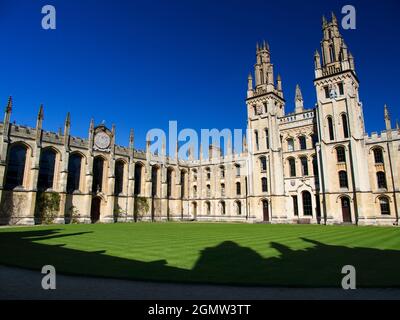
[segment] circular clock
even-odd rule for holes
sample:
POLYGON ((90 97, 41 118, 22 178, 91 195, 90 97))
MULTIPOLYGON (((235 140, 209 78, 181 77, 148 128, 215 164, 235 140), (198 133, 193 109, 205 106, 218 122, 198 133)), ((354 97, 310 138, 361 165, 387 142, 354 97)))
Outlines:
POLYGON ((110 143, 110 137, 104 132, 100 132, 96 134, 94 141, 95 145, 100 149, 105 149, 109 147, 110 143))

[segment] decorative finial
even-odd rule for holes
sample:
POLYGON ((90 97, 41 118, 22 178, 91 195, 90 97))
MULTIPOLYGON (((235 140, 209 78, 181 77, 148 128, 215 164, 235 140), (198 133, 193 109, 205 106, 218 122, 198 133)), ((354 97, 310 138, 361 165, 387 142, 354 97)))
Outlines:
POLYGON ((66 117, 65 124, 66 126, 70 126, 70 122, 71 124, 70 119, 70 112, 68 112, 66 117))
POLYGON ((303 100, 302 94, 299 84, 296 85, 295 100, 303 100))
POLYGON ((327 25, 327 21, 325 15, 323 15, 322 18, 322 22, 323 26, 326 26, 327 25))
POLYGON ((7 113, 11 113, 12 109, 12 96, 9 96, 8 102, 6 108, 6 110, 5 110, 7 113))
POLYGON ((332 22, 335 24, 337 24, 337 19, 333 11, 331 12, 332 22))
POLYGON ((43 120, 44 119, 44 115, 43 104, 41 104, 39 110, 38 114, 38 118, 39 120, 43 120))
POLYGON ((391 129, 391 121, 389 112, 388 107, 385 103, 384 108, 384 117, 386 129, 388 131, 392 130, 391 129))

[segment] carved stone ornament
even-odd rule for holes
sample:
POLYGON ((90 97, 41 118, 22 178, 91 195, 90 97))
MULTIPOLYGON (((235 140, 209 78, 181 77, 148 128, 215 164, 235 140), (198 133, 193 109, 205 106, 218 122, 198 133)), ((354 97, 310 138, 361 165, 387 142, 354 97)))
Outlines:
POLYGON ((109 148, 111 143, 111 139, 109 135, 105 132, 103 131, 97 132, 94 138, 94 148, 97 150, 102 150, 102 151, 110 149, 109 148))

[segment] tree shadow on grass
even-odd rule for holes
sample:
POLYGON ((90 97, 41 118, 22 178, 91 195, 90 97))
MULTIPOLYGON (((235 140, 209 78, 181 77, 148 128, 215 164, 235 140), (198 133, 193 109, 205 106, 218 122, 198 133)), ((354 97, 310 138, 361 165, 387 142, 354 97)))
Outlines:
POLYGON ((163 260, 147 262, 116 257, 107 255, 105 251, 88 252, 67 248, 62 245, 52 245, 35 242, 41 240, 77 236, 90 232, 67 234, 62 234, 57 230, 47 230, 22 231, 12 232, 0 232, 0 263, 3 264, 41 270, 43 265, 53 265, 59 273, 75 274, 128 279, 177 282, 191 282, 242 285, 257 285, 300 287, 340 287, 342 278, 341 270, 344 265, 353 265, 357 272, 357 287, 400 287, 400 250, 383 250, 367 248, 351 248, 343 246, 328 245, 317 241, 300 238, 313 246, 301 250, 293 250, 286 246, 279 243, 273 242, 266 244, 278 251, 279 255, 275 257, 265 258, 251 248, 243 247, 231 241, 226 241, 214 247, 206 248, 201 251, 200 256, 192 270, 181 269, 167 265, 167 261, 163 260))

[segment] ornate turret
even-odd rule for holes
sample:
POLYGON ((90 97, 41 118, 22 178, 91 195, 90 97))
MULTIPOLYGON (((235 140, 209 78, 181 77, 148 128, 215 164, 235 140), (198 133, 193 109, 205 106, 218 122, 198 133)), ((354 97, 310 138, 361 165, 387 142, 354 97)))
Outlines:
POLYGON ((318 51, 315 53, 314 58, 316 78, 318 78, 330 75, 347 70, 351 70, 355 73, 354 60, 345 43, 339 31, 339 28, 336 16, 332 12, 332 19, 329 23, 324 16, 322 19, 323 38, 321 44, 322 62, 318 51))

